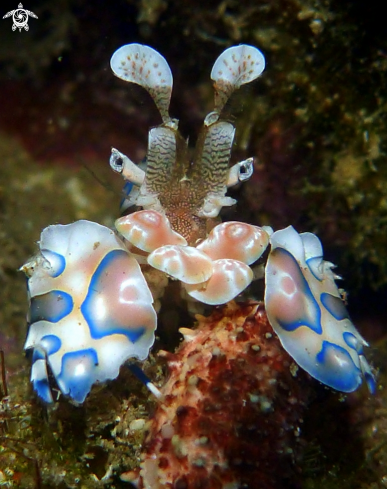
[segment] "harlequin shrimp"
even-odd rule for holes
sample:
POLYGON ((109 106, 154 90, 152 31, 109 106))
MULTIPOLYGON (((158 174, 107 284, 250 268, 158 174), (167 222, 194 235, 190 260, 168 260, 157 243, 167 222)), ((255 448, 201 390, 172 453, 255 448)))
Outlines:
POLYGON ((375 380, 363 353, 363 346, 368 346, 350 320, 336 284, 332 264, 323 260, 322 244, 311 232, 298 234, 292 226, 273 233, 272 229, 239 222, 220 223, 219 213, 223 206, 232 206, 237 201, 225 195, 229 187, 249 179, 253 172, 253 157, 229 167, 235 127, 221 117, 225 105, 234 91, 259 77, 266 66, 264 56, 256 47, 241 45, 227 49, 218 57, 211 72, 215 93, 215 107, 205 118, 191 162, 187 143, 178 130, 178 120, 170 117, 169 108, 173 82, 169 65, 157 51, 145 45, 129 44, 118 49, 111 58, 111 69, 118 78, 140 85, 149 92, 161 116, 162 123, 149 131, 146 162, 138 165, 116 149, 111 149, 110 166, 125 179, 123 209, 140 208, 116 220, 114 230, 89 221, 79 221, 72 224, 48 226, 41 234, 38 254, 21 268, 27 274, 30 308, 28 317, 29 329, 24 349, 32 351, 31 381, 36 392, 45 402, 52 402, 48 371, 52 373, 61 392, 77 403, 83 402, 94 383, 116 378, 122 364, 132 360, 145 360, 153 343, 157 320, 157 303, 169 278, 180 282, 188 300, 210 305, 226 304, 245 290, 254 278, 252 266, 270 246, 265 271, 265 306, 269 321, 285 349, 302 368, 319 381, 339 391, 350 392, 358 388, 364 377, 371 392, 375 390, 375 380))

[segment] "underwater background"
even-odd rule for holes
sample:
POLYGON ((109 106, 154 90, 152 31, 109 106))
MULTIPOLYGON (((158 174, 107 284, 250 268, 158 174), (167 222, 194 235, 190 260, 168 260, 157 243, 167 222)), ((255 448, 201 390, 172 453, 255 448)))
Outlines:
MULTIPOLYGON (((138 163, 145 156, 148 129, 160 123, 159 116, 148 95, 138 87, 125 84, 112 75, 109 65, 111 54, 121 45, 134 42, 150 45, 167 59, 175 78, 170 113, 180 120, 180 132, 194 143, 205 115, 212 109, 213 91, 209 74, 215 58, 227 47, 241 43, 257 46, 266 56, 266 69, 258 81, 237 92, 226 109, 236 129, 232 163, 254 155, 255 161, 254 177, 230 193, 239 203, 221 214, 224 220, 238 220, 279 229, 291 224, 300 232, 315 232, 324 244, 325 258, 338 266, 353 322, 371 346, 367 355, 377 372, 377 394, 371 398, 365 388, 349 395, 333 392, 300 372, 296 378, 294 411, 290 412, 279 402, 273 423, 286 423, 292 435, 285 441, 292 454, 286 469, 275 445, 279 431, 268 430, 262 443, 263 462, 257 449, 255 475, 261 468, 263 477, 228 488, 382 488, 387 486, 387 399, 385 393, 387 312, 387 126, 387 33, 378 2, 224 0, 211 2, 154 0, 105 2, 59 1, 33 1, 22 4, 39 18, 29 17, 29 31, 12 30, 11 17, 0 20, 0 348, 4 353, 0 373, 0 486, 25 488, 130 487, 143 452, 143 439, 157 404, 137 379, 123 369, 118 379, 93 390, 83 406, 75 408, 64 399, 48 410, 34 395, 29 381, 30 361, 22 350, 26 335, 27 298, 24 275, 17 270, 36 250, 41 230, 48 225, 86 218, 111 227, 118 213, 122 182, 108 167, 111 147, 117 147, 138 163)), ((173 351, 181 339, 176 329, 189 325, 187 317, 170 301, 161 312, 166 327, 144 369, 156 383, 163 384, 166 374, 165 361, 156 355, 158 348, 173 351)), ((165 487, 188 489, 198 487, 187 477, 165 487)), ((17 7, 17 0, 1 2, 1 17, 17 7)))

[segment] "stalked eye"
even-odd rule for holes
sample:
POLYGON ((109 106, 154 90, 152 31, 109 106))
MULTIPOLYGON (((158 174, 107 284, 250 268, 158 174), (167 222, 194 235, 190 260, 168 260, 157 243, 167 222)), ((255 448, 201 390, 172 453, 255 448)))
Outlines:
POLYGON ((116 156, 114 159, 114 164, 118 172, 121 172, 122 170, 123 165, 124 165, 122 156, 116 156))
POLYGON ((137 186, 141 186, 145 178, 145 172, 140 168, 125 155, 113 147, 111 151, 111 156, 109 162, 112 169, 117 173, 121 173, 124 178, 128 181, 137 186))

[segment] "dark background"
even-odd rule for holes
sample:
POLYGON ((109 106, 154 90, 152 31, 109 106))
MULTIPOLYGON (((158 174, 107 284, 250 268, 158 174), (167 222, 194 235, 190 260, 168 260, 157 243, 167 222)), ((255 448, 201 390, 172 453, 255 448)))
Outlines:
MULTIPOLYGON (((159 115, 147 93, 136 86, 126 84, 112 75, 109 65, 110 56, 121 45, 132 42, 147 43, 164 55, 172 68, 175 81, 170 113, 179 119, 182 132, 193 144, 204 117, 211 110, 213 96, 209 75, 214 60, 225 47, 243 42, 257 45, 266 55, 267 67, 260 80, 236 94, 227 107, 225 117, 237 122, 237 133, 232 162, 250 156, 255 156, 255 176, 232 194, 240 200, 238 206, 225 215, 225 219, 238 219, 257 224, 271 224, 276 230, 291 224, 299 231, 313 231, 322 239, 327 259, 339 264, 338 273, 344 277, 351 312, 363 333, 372 340, 384 337, 387 272, 387 245, 386 92, 387 52, 385 26, 378 2, 280 1, 235 1, 211 2, 154 0, 105 2, 41 1, 31 0, 22 4, 40 18, 29 18, 29 31, 12 31, 12 18, 0 19, 0 132, 12 147, 3 158, 3 173, 0 167, 3 217, 12 209, 12 216, 3 221, 3 237, 6 242, 23 240, 23 246, 10 251, 16 264, 32 253, 41 228, 51 222, 68 222, 76 218, 69 212, 65 201, 54 215, 49 206, 63 196, 46 194, 50 204, 45 205, 43 193, 23 203, 24 194, 6 193, 14 177, 24 172, 23 166, 14 165, 9 157, 22 148, 43 172, 51 168, 63 182, 73 174, 86 179, 86 187, 102 187, 101 192, 114 191, 118 202, 120 181, 112 185, 105 172, 111 146, 117 147, 138 162, 145 156, 147 133, 150 127, 159 124, 159 115), (21 238, 10 223, 23 218, 33 203, 36 221, 29 220, 29 231, 21 238)), ((6 279, 20 280, 6 259, 3 269, 6 279)), ((17 7, 18 1, 1 2, 1 16, 17 7)), ((108 212, 113 218, 118 214, 113 206, 102 211, 100 221, 108 212)), ((92 204, 89 213, 98 221, 97 206, 92 204)))

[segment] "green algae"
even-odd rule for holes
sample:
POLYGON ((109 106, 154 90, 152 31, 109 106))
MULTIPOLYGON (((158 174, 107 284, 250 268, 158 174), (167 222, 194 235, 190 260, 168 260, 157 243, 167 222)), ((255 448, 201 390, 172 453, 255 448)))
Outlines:
MULTIPOLYGON (((183 134, 193 137, 200 117, 211 109, 213 96, 209 81, 210 65, 224 47, 243 42, 258 46, 266 56, 267 66, 263 76, 249 90, 242 90, 230 104, 230 117, 238 116, 235 157, 254 156, 267 181, 254 180, 244 185, 238 213, 256 223, 272 224, 277 228, 293 224, 301 231, 315 231, 344 271, 347 266, 354 270, 348 287, 380 288, 387 284, 386 233, 386 101, 387 45, 382 26, 372 2, 363 6, 356 4, 347 5, 327 0, 283 0, 279 2, 223 1, 212 5, 170 1, 146 0, 114 9, 100 4, 93 9, 89 6, 77 6, 71 1, 64 1, 57 5, 42 2, 27 45, 26 36, 18 38, 20 49, 12 49, 15 34, 9 31, 0 51, 0 59, 10 73, 16 78, 39 79, 42 87, 49 81, 52 74, 59 70, 63 86, 68 88, 59 97, 75 98, 79 80, 91 80, 87 87, 96 91, 94 98, 104 97, 138 125, 149 122, 135 92, 126 88, 126 98, 121 96, 122 86, 107 74, 108 59, 116 47, 127 42, 144 42, 159 50, 178 71, 172 103, 172 111, 181 112, 183 134), (65 56, 67 73, 61 70, 57 58, 65 56), (273 187, 280 196, 272 203, 273 187), (103 83, 103 93, 97 89, 103 83)), ((150 101, 145 111, 154 114, 150 101)))
MULTIPOLYGON (((27 488, 70 488, 121 487, 119 474, 138 466, 143 430, 133 431, 129 424, 136 419, 146 419, 152 404, 144 387, 127 372, 123 372, 119 380, 112 388, 95 389, 83 407, 75 407, 62 399, 55 408, 47 408, 37 401, 29 381, 30 362, 24 355, 23 348, 26 332, 27 297, 24 276, 18 269, 28 257, 37 252, 37 244, 41 229, 52 223, 67 223, 86 217, 112 226, 115 206, 120 194, 119 186, 113 190, 114 181, 110 169, 93 162, 93 167, 104 186, 85 168, 47 165, 35 162, 23 149, 18 140, 0 135, 0 156, 2 163, 0 170, 1 213, 0 244, 2 251, 0 262, 1 301, 0 316, 0 346, 5 352, 8 394, 0 400, 0 484, 27 488)), ((150 375, 157 379, 157 370, 153 369, 150 375)))

